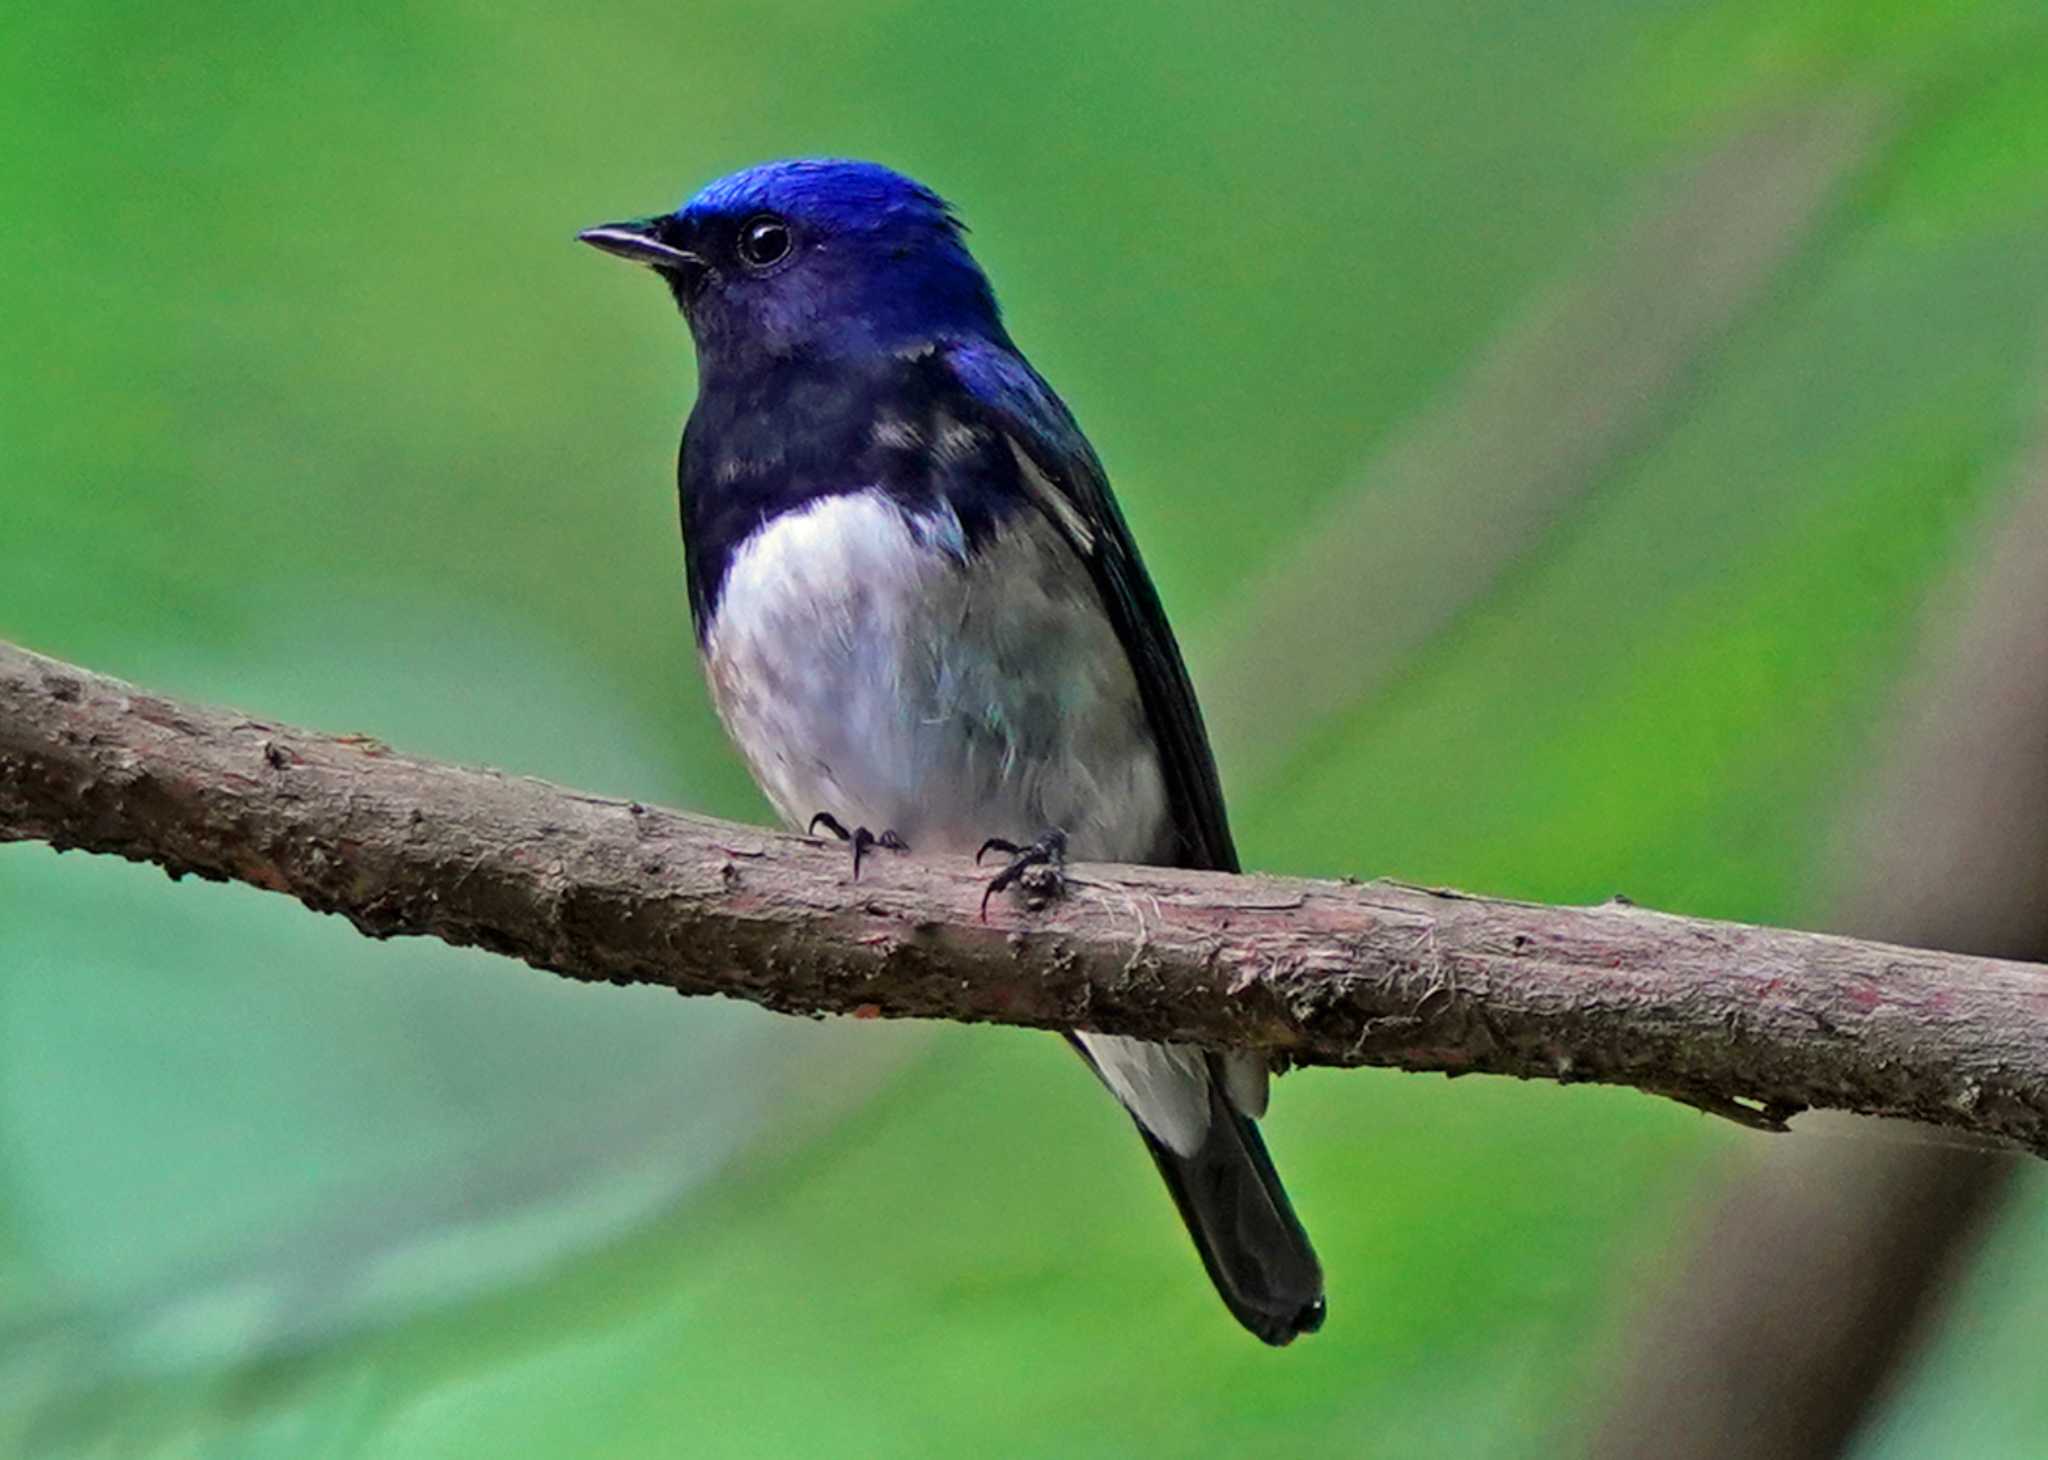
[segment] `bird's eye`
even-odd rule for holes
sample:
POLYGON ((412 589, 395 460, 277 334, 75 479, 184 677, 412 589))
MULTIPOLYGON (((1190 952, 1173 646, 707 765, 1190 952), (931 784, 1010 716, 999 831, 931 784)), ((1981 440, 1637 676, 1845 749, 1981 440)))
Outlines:
POLYGON ((761 215, 747 221, 740 229, 737 242, 737 250, 741 260, 751 268, 763 269, 778 263, 791 251, 792 239, 789 227, 782 219, 772 215, 761 215))

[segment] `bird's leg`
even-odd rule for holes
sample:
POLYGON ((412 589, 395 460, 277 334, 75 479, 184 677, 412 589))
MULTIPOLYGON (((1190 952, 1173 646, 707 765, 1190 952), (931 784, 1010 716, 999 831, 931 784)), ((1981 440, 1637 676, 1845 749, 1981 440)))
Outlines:
POLYGON ((1033 890, 1047 897, 1058 896, 1063 890, 1063 869, 1067 846, 1066 833, 1056 828, 1046 830, 1032 843, 1020 845, 1001 837, 993 837, 984 842, 977 854, 977 865, 990 850, 1008 854, 1011 860, 987 883, 981 905, 981 916, 985 920, 988 901, 994 895, 1014 885, 1032 868, 1044 868, 1043 885, 1035 885, 1033 890))
POLYGON ((838 839, 852 844, 853 879, 857 881, 864 854, 871 848, 881 848, 901 854, 909 851, 909 847, 895 830, 885 830, 879 834, 872 833, 863 825, 850 832, 831 814, 822 811, 813 816, 807 828, 807 835, 814 835, 817 828, 822 826, 838 839))

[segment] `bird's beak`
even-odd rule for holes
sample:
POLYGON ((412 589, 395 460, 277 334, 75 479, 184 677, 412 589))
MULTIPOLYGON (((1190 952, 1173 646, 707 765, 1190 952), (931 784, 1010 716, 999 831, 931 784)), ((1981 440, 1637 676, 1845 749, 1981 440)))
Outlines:
POLYGON ((660 219, 643 219, 605 224, 583 230, 576 236, 579 240, 612 255, 656 269, 672 271, 686 276, 702 272, 707 262, 698 255, 663 242, 654 233, 660 219))

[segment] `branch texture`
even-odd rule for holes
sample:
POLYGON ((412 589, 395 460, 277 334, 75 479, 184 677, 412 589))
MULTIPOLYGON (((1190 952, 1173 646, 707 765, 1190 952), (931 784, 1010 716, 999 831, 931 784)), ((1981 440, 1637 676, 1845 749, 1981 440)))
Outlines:
POLYGON ((483 948, 582 980, 663 984, 687 994, 723 993, 788 1013, 945 1018, 1257 1048, 1295 1065, 1366 1065, 1630 1085, 1766 1128, 1809 1106, 1912 1118, 2048 1152, 2048 968, 1661 914, 1618 903, 1580 909, 1524 904, 1404 886, 1252 877, 1121 866, 1073 868, 1068 895, 1036 908, 1001 898, 977 917, 985 876, 961 858, 870 857, 854 884, 843 847, 573 792, 537 780, 410 759, 364 737, 331 737, 152 696, 123 683, 0 643, 0 841, 39 840, 286 893, 377 938, 416 934, 483 948))

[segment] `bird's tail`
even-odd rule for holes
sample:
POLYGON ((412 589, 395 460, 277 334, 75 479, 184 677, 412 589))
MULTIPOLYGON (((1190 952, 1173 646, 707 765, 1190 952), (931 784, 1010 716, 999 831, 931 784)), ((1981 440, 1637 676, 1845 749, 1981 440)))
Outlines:
POLYGON ((1207 1271, 1224 1303, 1243 1326, 1269 1345, 1281 1346, 1323 1325, 1326 1308, 1320 1264, 1284 1190, 1253 1120, 1231 1105, 1218 1059, 1209 1055, 1210 1122, 1204 1142, 1192 1155, 1180 1156, 1133 1119, 1164 1178, 1207 1271))

